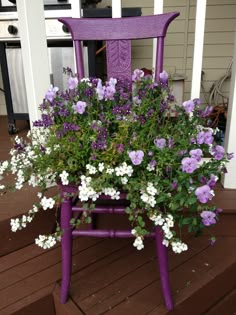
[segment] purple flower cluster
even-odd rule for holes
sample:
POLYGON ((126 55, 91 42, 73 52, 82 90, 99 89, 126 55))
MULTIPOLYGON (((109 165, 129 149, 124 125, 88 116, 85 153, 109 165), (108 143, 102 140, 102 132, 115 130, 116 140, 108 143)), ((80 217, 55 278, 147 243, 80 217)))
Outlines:
POLYGON ((198 163, 196 159, 195 158, 191 158, 187 157, 185 158, 181 161, 182 167, 182 171, 188 173, 192 173, 197 169, 198 165, 198 163))
POLYGON ((107 142, 108 132, 106 127, 99 127, 97 126, 96 128, 97 132, 97 136, 96 141, 93 141, 91 145, 91 148, 94 150, 103 150, 107 148, 107 142))
POLYGON ((87 106, 86 102, 80 101, 78 101, 73 107, 76 113, 83 114, 85 111, 86 106, 87 106))
POLYGON ((157 138, 154 140, 154 144, 155 144, 157 148, 162 149, 164 149, 166 145, 166 139, 162 138, 157 138))
POLYGON ((137 69, 135 70, 134 71, 132 77, 132 81, 137 82, 135 81, 140 81, 141 79, 144 75, 144 71, 137 69))
POLYGON ((44 114, 41 115, 41 120, 38 120, 33 122, 33 126, 38 127, 44 127, 46 128, 54 124, 54 120, 53 119, 50 115, 44 114))
POLYGON ((69 77, 67 84, 68 82, 68 88, 71 90, 75 89, 78 84, 78 78, 76 77, 69 77))
POLYGON ((59 89, 58 87, 53 87, 52 84, 46 93, 45 98, 45 99, 49 101, 49 102, 53 102, 54 98, 56 97, 56 93, 57 93, 59 89))
POLYGON ((206 203, 210 200, 211 200, 213 196, 213 192, 209 186, 208 185, 205 185, 198 187, 195 192, 195 194, 197 197, 198 201, 202 203, 206 203))
POLYGON ((132 151, 128 153, 129 157, 131 160, 131 161, 134 165, 138 165, 142 163, 144 156, 144 152, 142 150, 138 150, 136 151, 132 151))
POLYGON ((205 210, 206 211, 202 211, 200 215, 202 219, 202 223, 206 226, 208 226, 212 225, 216 223, 216 215, 215 213, 211 211, 205 210))
POLYGON ((197 136, 197 144, 208 144, 208 145, 212 144, 214 140, 213 135, 211 130, 207 130, 209 131, 200 131, 197 136))
POLYGON ((213 147, 211 153, 212 151, 212 154, 216 160, 220 160, 224 157, 225 153, 225 151, 224 147, 220 146, 221 145, 217 145, 213 147))
POLYGON ((197 162, 200 162, 201 160, 201 156, 202 158, 203 153, 201 149, 194 149, 196 150, 191 150, 189 153, 191 157, 192 158, 196 159, 197 162))
POLYGON ((187 102, 186 100, 183 104, 183 108, 184 107, 186 113, 190 113, 193 112, 195 105, 193 100, 188 100, 187 102))

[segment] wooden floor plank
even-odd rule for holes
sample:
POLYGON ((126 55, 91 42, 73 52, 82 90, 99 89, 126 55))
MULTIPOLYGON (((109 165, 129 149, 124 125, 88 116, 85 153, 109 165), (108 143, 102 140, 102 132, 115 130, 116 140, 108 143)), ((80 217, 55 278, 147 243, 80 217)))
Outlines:
MULTIPOLYGON (((23 298, 31 293, 57 281, 61 278, 61 265, 60 260, 57 263, 47 267, 39 272, 32 275, 17 282, 12 285, 7 287, 0 291, 0 309, 9 305, 9 304, 13 303, 18 299, 23 298)), ((87 249, 83 251, 83 256, 80 252, 75 254, 75 259, 76 263, 73 262, 72 267, 72 271, 73 273, 81 269, 87 268, 90 264, 94 264, 100 259, 104 256, 108 255, 117 249, 117 240, 113 240, 113 246, 110 246, 109 240, 100 241, 96 245, 87 249), (76 259, 78 255, 80 259, 76 259)), ((121 246, 125 245, 126 240, 121 240, 120 245, 121 246)))
MULTIPOLYGON (((140 257, 144 256, 145 258, 146 264, 141 265, 140 268, 134 269, 128 274, 124 273, 123 277, 118 278, 109 285, 98 292, 93 296, 88 298, 81 301, 78 299, 76 301, 86 313, 91 314, 99 314, 116 305, 127 299, 127 297, 132 296, 134 293, 144 289, 144 288, 152 283, 159 278, 158 270, 156 260, 154 259, 155 253, 154 248, 150 249, 146 254, 139 253, 140 257)), ((203 238, 199 242, 199 239, 197 243, 195 239, 192 240, 192 251, 187 252, 182 255, 177 256, 170 253, 170 269, 174 268, 178 265, 184 263, 182 262, 188 260, 194 255, 208 246, 203 238)), ((159 284, 157 284, 154 290, 155 294, 152 293, 152 296, 155 296, 155 303, 157 303, 156 297, 160 295, 160 301, 162 300, 160 292, 159 284)), ((126 261, 126 264, 129 264, 129 259, 128 261, 125 256, 122 260, 126 261)), ((72 298, 76 299, 76 295, 72 298)), ((90 276, 88 274, 88 279, 90 276)), ((158 304, 154 304, 155 306, 158 304)))
MULTIPOLYGON (((236 241, 236 238, 228 238, 228 237, 221 240, 214 247, 209 247, 196 256, 196 258, 182 265, 171 273, 171 282, 175 298, 175 308, 172 314, 177 315, 187 314, 191 311, 191 315, 200 315, 213 303, 218 300, 219 294, 216 289, 219 289, 226 292, 231 289, 232 284, 228 280, 218 285, 214 288, 203 290, 204 285, 205 286, 218 276, 223 275, 224 269, 231 268, 235 261, 235 253, 231 250, 236 241), (194 293, 201 291, 203 294, 199 297, 195 297, 195 305, 199 305, 197 308, 191 309, 194 301, 190 299, 194 294, 194 293), (185 302, 189 299, 189 303, 185 302)), ((136 303, 138 299, 146 297, 151 294, 152 287, 150 286, 138 294, 132 297, 133 298, 128 300, 133 302, 128 305, 131 307, 136 303)), ((163 315, 167 313, 163 303, 147 314, 151 315, 159 314, 163 315)), ((123 310, 125 305, 120 304, 115 310, 114 314, 123 310)), ((232 278, 232 282, 235 283, 236 278, 232 278)), ((231 277, 236 277, 233 273, 231 277)))
MULTIPOLYGON (((5 308, 1 309, 0 314, 3 315, 8 315, 13 314, 17 312, 21 311, 27 306, 36 302, 46 296, 52 295, 53 291, 55 287, 55 284, 51 284, 51 285, 44 287, 41 289, 29 295, 22 299, 20 299, 14 303, 11 304, 5 308)), ((46 312, 45 315, 48 315, 46 312)))
MULTIPOLYGON (((46 251, 42 249, 35 251, 36 245, 31 245, 34 251, 39 255, 33 256, 28 260, 20 263, 18 258, 18 264, 14 266, 14 268, 7 269, 0 273, 0 292, 4 288, 24 279, 51 266, 56 264, 61 261, 61 248, 59 245, 51 249, 46 251)), ((99 241, 95 239, 87 238, 84 240, 80 239, 76 240, 75 245, 73 248, 73 255, 80 253, 84 250, 96 244, 97 245, 99 241)), ((11 263, 12 254, 5 262, 6 269, 8 265, 7 262, 10 261, 11 263)), ((18 256, 21 256, 21 251, 22 250, 18 251, 18 256)))
POLYGON ((219 301, 214 307, 207 311, 204 315, 221 315, 225 314, 230 315, 235 315, 236 313, 236 286, 235 284, 235 289, 219 301))

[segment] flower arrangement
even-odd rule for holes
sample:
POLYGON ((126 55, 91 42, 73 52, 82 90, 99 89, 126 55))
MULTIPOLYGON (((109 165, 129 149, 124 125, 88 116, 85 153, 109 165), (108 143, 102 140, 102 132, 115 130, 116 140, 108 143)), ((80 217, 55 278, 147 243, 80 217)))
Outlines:
MULTIPOLYGON (((22 218, 11 219, 11 228, 14 232, 26 227, 33 219, 39 210, 51 209, 60 204, 60 194, 48 198, 45 193, 50 185, 60 182, 61 185, 76 185, 78 189, 78 198, 85 210, 80 218, 71 220, 72 227, 91 220, 90 215, 96 202, 102 194, 109 196, 112 200, 120 200, 121 192, 125 192, 128 203, 126 210, 135 239, 133 245, 139 250, 143 248, 144 236, 150 233, 155 226, 159 225, 164 233, 164 246, 171 246, 175 254, 187 250, 187 244, 183 243, 179 232, 183 226, 187 226, 189 232, 199 233, 217 222, 220 210, 211 201, 214 195, 214 187, 221 173, 226 171, 225 165, 234 155, 225 153, 224 148, 214 142, 214 130, 208 127, 207 118, 212 109, 208 106, 204 108, 199 99, 186 101, 180 106, 175 103, 168 80, 168 75, 164 70, 160 75, 160 83, 154 83, 151 76, 145 76, 142 70, 135 70, 132 79, 133 83, 121 81, 112 78, 106 83, 94 78, 78 80, 69 69, 63 69, 68 77, 68 89, 64 92, 53 86, 49 88, 40 107, 41 119, 33 123, 33 128, 29 131, 27 140, 15 137, 14 146, 10 153, 11 159, 0 164, 0 174, 11 173, 15 175, 15 183, 0 186, 3 191, 11 188, 20 190, 24 184, 40 188, 39 201, 22 218)), ((53 246, 63 233, 58 222, 57 229, 53 235, 41 235, 34 241, 44 249, 53 246)), ((210 237, 212 243, 215 239, 210 237)))

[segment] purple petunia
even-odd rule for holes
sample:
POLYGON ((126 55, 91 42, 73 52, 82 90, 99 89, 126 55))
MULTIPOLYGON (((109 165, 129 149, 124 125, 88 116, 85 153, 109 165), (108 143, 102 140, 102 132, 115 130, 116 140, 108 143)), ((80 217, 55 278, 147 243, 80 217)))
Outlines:
POLYGON ((85 111, 86 106, 87 106, 86 102, 80 101, 79 100, 76 104, 75 106, 74 104, 74 109, 76 113, 83 114, 85 111))
POLYGON ((202 223, 206 226, 208 226, 212 225, 216 223, 216 215, 215 213, 211 211, 206 210, 204 211, 200 214, 200 215, 202 219, 202 223))
POLYGON ((135 81, 140 81, 143 76, 144 76, 144 72, 142 70, 138 69, 134 70, 132 77, 132 81, 137 82, 135 81))
POLYGON ((159 76, 160 78, 161 83, 166 84, 168 81, 169 76, 167 72, 164 70, 165 71, 161 72, 159 76))
POLYGON ((209 130, 205 132, 204 131, 200 131, 197 136, 197 144, 207 144, 209 145, 213 143, 214 139, 212 133, 212 132, 213 131, 209 130))
POLYGON ((183 101, 183 106, 185 110, 186 113, 191 113, 194 109, 195 105, 193 100, 189 100, 184 102, 183 101))
POLYGON ((78 80, 77 77, 70 77, 68 80, 67 85, 68 83, 68 88, 71 90, 75 89, 78 84, 78 80))
POLYGON ((162 149, 166 146, 166 140, 163 138, 157 138, 154 140, 154 144, 155 144, 157 148, 162 149))
POLYGON ((97 84, 96 90, 97 94, 99 100, 103 100, 105 91, 104 90, 104 86, 103 88, 101 79, 98 79, 97 84))
POLYGON ((193 158, 197 160, 199 163, 201 160, 201 158, 203 154, 201 149, 194 149, 196 150, 192 150, 188 153, 190 153, 191 158, 193 158))
POLYGON ((211 200, 214 194, 210 187, 208 185, 204 185, 199 187, 198 187, 195 192, 195 194, 197 197, 198 201, 200 201, 202 203, 207 203, 209 199, 210 200, 211 200))
POLYGON ((45 95, 46 101, 47 99, 50 103, 51 102, 53 101, 55 97, 57 92, 58 92, 59 88, 57 87, 53 87, 52 84, 46 93, 45 95))
POLYGON ((198 163, 196 159, 192 158, 189 158, 187 157, 185 158, 181 161, 182 167, 183 172, 189 173, 193 173, 196 168, 197 170, 198 164, 198 163))
POLYGON ((212 144, 214 140, 212 133, 212 131, 210 130, 208 131, 206 131, 204 135, 204 143, 210 145, 208 144, 212 144))
POLYGON ((216 160, 220 160, 224 157, 225 153, 225 150, 223 146, 217 145, 213 147, 212 150, 212 154, 216 160))
POLYGON ((136 151, 132 151, 128 153, 129 156, 131 160, 134 165, 138 165, 142 163, 144 155, 144 152, 142 150, 138 150, 136 151))
POLYGON ((104 94, 105 100, 113 100, 114 98, 114 94, 116 91, 114 86, 113 85, 109 85, 108 87, 107 85, 104 91, 104 94))
POLYGON ((210 179, 207 183, 208 186, 212 189, 215 185, 218 179, 218 177, 212 174, 211 173, 210 179))

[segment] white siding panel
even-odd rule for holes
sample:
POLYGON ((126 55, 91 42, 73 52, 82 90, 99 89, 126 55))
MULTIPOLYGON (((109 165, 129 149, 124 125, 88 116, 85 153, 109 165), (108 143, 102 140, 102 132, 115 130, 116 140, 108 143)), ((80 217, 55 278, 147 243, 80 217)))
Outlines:
MULTIPOLYGON (((208 6, 207 8, 206 15, 206 19, 224 19, 235 18, 236 4, 235 2, 235 5, 226 5, 212 6, 208 6)), ((196 8, 194 7, 190 7, 190 14, 189 18, 191 19, 195 19, 195 14, 196 8)))
MULTIPOLYGON (((206 20, 205 28, 205 32, 228 32, 234 32, 235 28, 235 18, 233 19, 216 19, 206 20)), ((189 23, 189 30, 190 34, 192 32, 193 34, 195 27, 195 20, 190 20, 189 23)), ((236 16, 236 11, 235 14, 236 16)))
MULTIPOLYGON (((216 33, 210 32, 205 32, 205 38, 204 40, 205 44, 232 44, 233 42, 234 36, 234 32, 214 32, 216 33)), ((188 44, 193 45, 194 41, 194 33, 189 33, 188 36, 188 44)))
MULTIPOLYGON (((228 57, 222 56, 224 57, 208 57, 203 59, 203 70, 206 69, 227 69, 232 59, 232 57, 228 57)), ((192 69, 192 58, 187 58, 186 68, 188 69, 192 69)))

